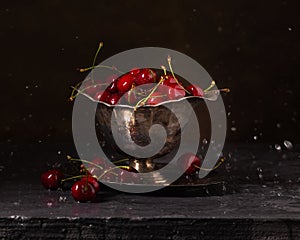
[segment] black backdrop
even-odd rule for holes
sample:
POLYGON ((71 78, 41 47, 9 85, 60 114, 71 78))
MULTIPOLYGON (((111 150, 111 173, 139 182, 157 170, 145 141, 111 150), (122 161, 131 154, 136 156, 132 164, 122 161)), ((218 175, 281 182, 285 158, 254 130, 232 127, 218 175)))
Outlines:
POLYGON ((57 0, 45 1, 30 0, 26 1, 1 1, 0 17, 1 63, 0 73, 2 88, 0 99, 2 112, 1 116, 0 141, 12 143, 35 142, 72 142, 71 123, 72 103, 66 101, 70 93, 69 86, 83 79, 85 75, 76 71, 77 67, 89 66, 99 41, 103 40, 105 45, 98 62, 116 53, 133 48, 147 46, 154 46, 170 48, 185 53, 198 61, 210 74, 220 87, 228 87, 233 91, 224 98, 228 113, 228 141, 251 142, 259 141, 272 142, 287 140, 294 142, 299 141, 299 66, 299 50, 298 45, 300 41, 299 0, 263 0, 201 1, 197 0, 185 1, 99 1, 61 1, 57 0), (237 129, 231 132, 232 127, 237 129))

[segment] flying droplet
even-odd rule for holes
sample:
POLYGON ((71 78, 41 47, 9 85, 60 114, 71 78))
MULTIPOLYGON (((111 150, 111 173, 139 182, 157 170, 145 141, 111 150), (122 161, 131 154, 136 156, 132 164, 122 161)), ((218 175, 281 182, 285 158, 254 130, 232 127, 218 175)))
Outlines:
POLYGON ((237 130, 237 128, 235 127, 231 127, 231 131, 233 131, 233 132, 237 130))
POLYGON ((293 145, 290 141, 286 140, 284 141, 284 145, 288 150, 289 148, 289 150, 293 148, 293 145))
POLYGON ((281 146, 279 144, 275 144, 275 146, 274 146, 276 150, 281 151, 281 146))
POLYGON ((255 140, 259 139, 257 138, 259 137, 255 135, 253 138, 255 140))

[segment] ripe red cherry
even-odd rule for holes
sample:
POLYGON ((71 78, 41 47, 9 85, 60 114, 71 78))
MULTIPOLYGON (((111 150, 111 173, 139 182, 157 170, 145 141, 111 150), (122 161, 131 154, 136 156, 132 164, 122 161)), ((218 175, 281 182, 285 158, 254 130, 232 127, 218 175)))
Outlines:
POLYGON ((120 174, 119 175, 119 181, 123 183, 127 183, 132 182, 129 180, 133 177, 135 178, 139 176, 137 174, 133 174, 133 176, 128 172, 137 173, 139 172, 134 168, 130 166, 129 167, 128 169, 122 169, 120 174))
POLYGON ((155 92, 154 92, 147 101, 147 104, 150 105, 156 105, 166 100, 167 98, 165 94, 159 91, 155 92))
POLYGON ((109 93, 114 93, 118 92, 118 86, 117 88, 118 80, 117 81, 116 79, 112 81, 106 89, 106 91, 111 92, 109 93))
POLYGON ((169 84, 171 85, 169 86, 167 94, 168 94, 168 99, 172 100, 179 99, 185 97, 185 91, 182 87, 177 84, 171 84, 173 85, 169 84))
POLYGON ((126 103, 124 104, 129 104, 131 105, 136 104, 138 100, 137 99, 135 94, 134 91, 129 91, 125 93, 122 100, 123 100, 122 102, 126 103))
POLYGON ((55 190, 61 187, 61 182, 63 178, 64 177, 62 172, 58 170, 54 169, 46 172, 41 175, 41 181, 43 185, 46 189, 55 190))
POLYGON ((102 91, 98 91, 94 96, 94 98, 96 101, 100 101, 107 102, 108 98, 112 95, 111 94, 109 91, 105 90, 100 90, 102 91))
POLYGON ((185 170, 185 174, 189 174, 187 175, 194 173, 200 168, 201 162, 200 158, 196 155, 192 153, 185 153, 178 159, 177 163, 182 170, 185 170))
POLYGON ((158 89, 159 89, 159 91, 167 95, 167 99, 170 100, 181 99, 179 98, 185 97, 186 92, 185 91, 183 88, 176 83, 174 84, 168 83, 168 85, 160 85, 158 89))
POLYGON ((91 163, 95 163, 93 164, 89 164, 89 169, 88 167, 89 172, 93 177, 93 175, 100 176, 103 172, 104 171, 100 168, 101 167, 105 170, 105 169, 109 168, 108 167, 105 161, 103 160, 105 159, 100 158, 96 158, 92 160, 91 163), (93 165, 95 164, 97 165, 99 165, 97 166, 93 165), (99 166, 101 166, 99 168, 98 166, 99 166))
POLYGON ((111 84, 111 83, 116 81, 118 77, 116 74, 115 74, 108 76, 105 81, 105 82, 107 85, 111 84))
POLYGON ((96 192, 99 192, 100 188, 100 185, 97 179, 97 178, 94 177, 90 175, 86 176, 88 177, 84 177, 80 180, 85 181, 86 181, 92 184, 96 192))
POLYGON ((156 74, 153 70, 149 69, 141 69, 134 79, 134 83, 138 86, 139 85, 141 85, 149 83, 155 83, 156 81, 156 74))
POLYGON ((85 180, 81 180, 74 183, 71 189, 71 193, 73 197, 76 201, 83 202, 85 202, 90 201, 94 199, 96 195, 96 192, 94 186, 89 182, 85 180))
POLYGON ((190 86, 186 87, 186 89, 190 94, 194 96, 198 96, 202 97, 204 96, 204 92, 203 91, 199 86, 195 85, 188 85, 190 86))
POLYGON ((106 99, 106 102, 112 105, 113 105, 117 104, 121 96, 120 94, 116 93, 111 95, 106 99))
POLYGON ((176 79, 171 75, 165 75, 167 76, 163 76, 164 80, 161 84, 163 85, 170 86, 174 84, 178 84, 178 83, 182 85, 182 84, 177 78, 177 82, 176 79))
POLYGON ((133 75, 129 73, 130 74, 126 74, 120 77, 117 82, 117 88, 120 93, 124 93, 130 90, 134 81, 134 77, 133 75))
POLYGON ((135 76, 136 75, 142 70, 138 68, 133 68, 132 70, 131 68, 130 74, 135 76))

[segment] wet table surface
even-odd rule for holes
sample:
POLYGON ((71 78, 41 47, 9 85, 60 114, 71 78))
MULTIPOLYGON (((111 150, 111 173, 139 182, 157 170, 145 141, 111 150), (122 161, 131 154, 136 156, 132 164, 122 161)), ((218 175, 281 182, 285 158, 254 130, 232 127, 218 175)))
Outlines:
MULTIPOLYGON (((300 239, 300 197, 299 170, 300 152, 297 146, 290 150, 278 152, 267 145, 257 145, 253 146, 240 145, 225 147, 224 152, 231 154, 231 158, 224 168, 224 174, 227 184, 233 190, 220 196, 188 196, 142 195, 119 193, 107 190, 100 192, 94 203, 76 203, 72 198, 69 191, 46 191, 39 182, 38 173, 33 170, 32 178, 26 177, 20 173, 11 178, 6 176, 1 182, 0 209, 0 239, 74 239, 78 238, 89 239, 229 239, 300 239)), ((38 151, 34 157, 38 157, 44 153, 38 151)), ((56 152, 57 146, 52 146, 53 152, 56 152)), ((9 163, 5 168, 10 169, 9 163)), ((48 150, 51 156, 52 150, 48 150)))

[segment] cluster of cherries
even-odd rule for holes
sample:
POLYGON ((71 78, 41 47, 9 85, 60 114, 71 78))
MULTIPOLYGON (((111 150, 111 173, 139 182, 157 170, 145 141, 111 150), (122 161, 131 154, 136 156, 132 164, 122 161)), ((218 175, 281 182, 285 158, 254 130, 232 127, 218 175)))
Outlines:
MULTIPOLYGON (((46 189, 52 190, 56 190, 62 187, 65 181, 77 180, 73 184, 71 188, 71 193, 75 201, 82 202, 86 202, 93 201, 100 189, 99 179, 110 182, 126 183, 130 183, 131 173, 139 173, 135 168, 128 166, 117 166, 109 168, 103 159, 97 158, 91 161, 76 159, 74 159, 68 156, 69 160, 85 162, 90 166, 87 170, 82 164, 80 172, 81 170, 82 175, 74 176, 65 178, 63 173, 57 169, 53 169, 43 173, 41 176, 41 181, 43 185, 46 189), (118 175, 114 170, 119 167, 121 170, 118 175)), ((185 175, 190 175, 196 173, 200 169, 201 161, 199 157, 191 153, 186 153, 179 158, 177 162, 179 168, 183 169, 185 175)), ((138 174, 133 174, 137 176, 138 178, 138 174)))
POLYGON ((141 103, 144 105, 156 105, 164 101, 181 99, 186 96, 194 96, 203 97, 204 92, 198 85, 190 85, 184 86, 173 73, 168 74, 165 70, 163 75, 160 76, 154 69, 144 68, 142 69, 133 69, 129 72, 119 77, 116 75, 112 75, 103 82, 98 80, 92 79, 84 82, 82 88, 82 92, 97 101, 101 101, 113 105, 118 104, 120 99, 121 99, 120 103, 123 104, 135 105, 141 103), (124 95, 124 97, 120 98, 124 95))

